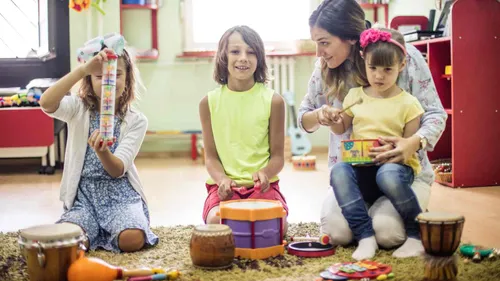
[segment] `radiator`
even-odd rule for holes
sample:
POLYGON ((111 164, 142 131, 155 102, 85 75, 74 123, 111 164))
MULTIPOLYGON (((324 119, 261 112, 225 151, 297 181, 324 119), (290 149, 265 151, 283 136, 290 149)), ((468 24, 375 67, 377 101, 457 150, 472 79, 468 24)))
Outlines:
POLYGON ((286 92, 294 92, 294 84, 295 80, 294 75, 295 75, 294 71, 295 59, 293 56, 267 56, 266 60, 270 75, 270 79, 267 86, 275 90, 275 92, 281 95, 286 92))

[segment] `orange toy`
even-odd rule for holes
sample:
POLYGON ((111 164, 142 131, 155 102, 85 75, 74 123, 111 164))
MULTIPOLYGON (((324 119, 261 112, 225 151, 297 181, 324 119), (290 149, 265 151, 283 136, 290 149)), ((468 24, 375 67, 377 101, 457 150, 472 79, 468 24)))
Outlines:
MULTIPOLYGON (((89 258, 85 257, 83 251, 79 253, 79 257, 76 261, 72 263, 68 271, 68 281, 85 281, 89 280, 96 281, 109 281, 125 279, 129 277, 140 276, 148 276, 166 272, 162 269, 155 269, 145 268, 129 270, 111 265, 98 258, 89 258)), ((168 280, 173 280, 177 278, 179 274, 176 270, 177 274, 171 275, 172 279, 168 280)))

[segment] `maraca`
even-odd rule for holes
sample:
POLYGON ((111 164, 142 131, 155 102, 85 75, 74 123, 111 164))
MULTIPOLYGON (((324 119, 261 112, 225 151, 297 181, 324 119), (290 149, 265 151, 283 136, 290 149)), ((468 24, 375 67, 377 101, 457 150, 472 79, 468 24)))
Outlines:
POLYGON ((145 268, 130 270, 111 265, 98 258, 89 258, 85 257, 83 251, 79 253, 79 258, 70 265, 67 275, 69 281, 85 281, 89 280, 96 281, 110 281, 124 279, 135 276, 146 276, 153 275, 157 273, 164 273, 164 270, 160 269, 155 269, 145 268))

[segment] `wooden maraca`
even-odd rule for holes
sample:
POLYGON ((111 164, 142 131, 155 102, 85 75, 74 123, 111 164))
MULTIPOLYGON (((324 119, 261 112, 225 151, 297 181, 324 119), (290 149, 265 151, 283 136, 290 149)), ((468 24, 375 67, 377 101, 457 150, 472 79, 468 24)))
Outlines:
POLYGON ((156 269, 144 268, 129 270, 111 265, 100 259, 96 258, 89 258, 85 257, 83 251, 81 251, 77 260, 71 264, 67 273, 68 281, 85 281, 89 280, 96 281, 109 281, 125 279, 129 277, 138 276, 146 276, 153 275, 157 273, 164 273, 163 269, 156 269))

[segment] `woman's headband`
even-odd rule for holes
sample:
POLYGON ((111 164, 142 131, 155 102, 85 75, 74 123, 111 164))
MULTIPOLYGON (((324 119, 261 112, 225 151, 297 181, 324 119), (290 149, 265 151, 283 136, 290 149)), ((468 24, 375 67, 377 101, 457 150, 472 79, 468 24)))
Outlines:
POLYGON ((378 29, 372 28, 371 28, 362 32, 360 36, 360 44, 363 50, 370 44, 380 41, 391 43, 399 47, 403 52, 406 57, 406 53, 407 54, 406 50, 403 45, 396 41, 397 40, 392 39, 392 36, 390 32, 384 31, 378 29))
POLYGON ((123 36, 119 34, 115 33, 111 33, 103 36, 99 36, 86 42, 83 47, 79 48, 77 51, 77 56, 79 61, 84 61, 84 62, 88 60, 94 56, 103 49, 106 48, 112 49, 116 55, 121 56, 123 52, 125 45, 125 40, 123 36))

